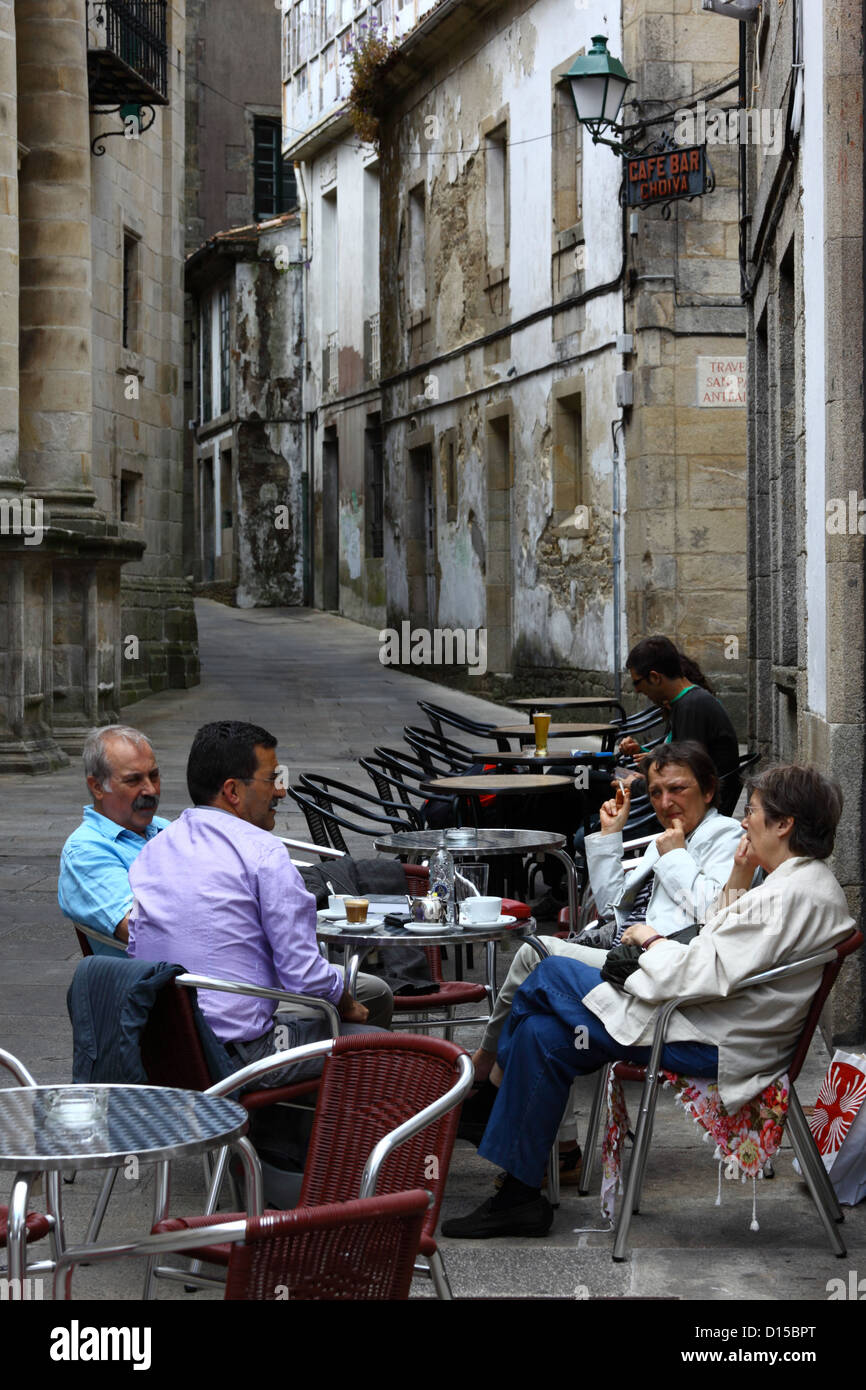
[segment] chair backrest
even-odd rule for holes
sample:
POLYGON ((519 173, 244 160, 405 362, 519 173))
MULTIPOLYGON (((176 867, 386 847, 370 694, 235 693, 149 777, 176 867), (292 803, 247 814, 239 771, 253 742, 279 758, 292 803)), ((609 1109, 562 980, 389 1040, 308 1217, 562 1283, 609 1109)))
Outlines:
POLYGON ((458 772, 474 764, 475 760, 469 748, 444 736, 437 735, 434 730, 413 726, 406 726, 403 731, 404 739, 417 753, 422 763, 429 766, 429 771, 434 775, 438 774, 432 763, 433 757, 443 760, 447 765, 449 772, 458 772))
POLYGON ((225 1289, 225 1300, 278 1301, 282 1300, 351 1301, 407 1299, 428 1202, 427 1191, 416 1189, 395 1194, 267 1214, 248 1220, 244 1243, 232 1245, 225 1289))
POLYGON ((787 1070, 791 1081, 795 1081, 801 1071, 824 1005, 840 971, 845 958, 860 948, 864 939, 861 930, 855 929, 845 940, 835 946, 836 959, 828 963, 823 970, 820 984, 812 1000, 794 1056, 787 1070))
POLYGON ((402 775, 382 759, 375 756, 359 758, 359 765, 367 772, 381 801, 394 800, 396 796, 404 805, 415 811, 416 807, 411 800, 412 795, 423 803, 425 797, 415 787, 407 786, 402 775))
POLYGON ((194 1018, 191 991, 179 987, 172 981, 157 995, 141 1036, 140 1047, 142 1059, 149 1084, 191 1090, 206 1090, 217 1079, 210 1074, 194 1018))
MULTIPOLYGON (((444 1040, 408 1034, 359 1034, 339 1037, 325 1063, 299 1201, 300 1206, 346 1201, 359 1193, 366 1160, 380 1139, 445 1094, 455 1084, 457 1059, 464 1050, 444 1040)), ((376 1195, 423 1186, 433 1193, 433 1203, 424 1219, 424 1230, 432 1234, 438 1217, 459 1117, 459 1105, 394 1150, 383 1164, 376 1195)))
POLYGON ((375 823, 363 833, 382 834, 381 825, 388 825, 395 831, 423 828, 423 820, 411 805, 396 802, 388 798, 383 799, 366 792, 355 785, 350 785, 323 775, 302 773, 299 779, 300 789, 309 795, 327 812, 364 817, 375 823))
POLYGON ((492 729, 496 727, 493 722, 475 720, 467 716, 462 716, 439 705, 424 701, 418 701, 418 706, 426 715, 436 733, 441 736, 443 735, 442 725, 444 724, 470 734, 482 737, 489 737, 492 729))

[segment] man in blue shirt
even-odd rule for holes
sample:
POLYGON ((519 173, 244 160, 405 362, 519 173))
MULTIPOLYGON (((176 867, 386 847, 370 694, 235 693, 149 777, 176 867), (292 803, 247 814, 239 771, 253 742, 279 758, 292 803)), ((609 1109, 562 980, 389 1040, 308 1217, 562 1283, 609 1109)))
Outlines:
MULTIPOLYGON (((83 748, 84 770, 93 805, 84 807, 82 824, 70 835, 62 851, 58 890, 59 907, 68 918, 117 937, 119 950, 128 942, 128 917, 134 898, 128 882, 128 869, 146 843, 170 823, 154 814, 159 804, 160 778, 151 744, 143 733, 125 725, 110 725, 90 732, 83 748)), ((93 942, 93 952, 110 954, 112 948, 93 942)))

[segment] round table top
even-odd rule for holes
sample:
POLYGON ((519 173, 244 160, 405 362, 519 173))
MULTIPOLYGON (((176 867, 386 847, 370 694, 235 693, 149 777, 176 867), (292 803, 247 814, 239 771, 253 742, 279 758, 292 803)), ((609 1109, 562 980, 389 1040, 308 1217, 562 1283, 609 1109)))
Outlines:
MULTIPOLYGON (((610 722, 602 723, 591 723, 551 722, 548 731, 548 737, 581 736, 587 735, 609 734, 612 726, 610 722)), ((527 737, 534 737, 534 731, 532 726, 526 722, 517 724, 503 725, 493 728, 490 732, 490 736, 527 737)))
POLYGON ((447 848, 454 857, 472 858, 480 854, 490 856, 547 850, 562 849, 565 844, 565 836, 554 832, 504 828, 468 828, 459 832, 461 839, 456 842, 447 836, 449 832, 441 830, 406 831, 393 833, 374 840, 374 849, 383 852, 429 852, 441 847, 447 848))
POLYGON ((0 1089, 0 1170, 41 1171, 71 1167, 82 1169, 117 1166, 133 1155, 148 1163, 201 1153, 220 1144, 228 1144, 247 1130, 248 1114, 238 1103, 188 1090, 134 1085, 62 1085, 0 1089), (73 1113, 78 1106, 86 1113, 73 1113))
POLYGON ((502 795, 530 794, 556 790, 573 785, 573 778, 559 775, 505 773, 459 776, 438 778, 419 784, 420 791, 426 795, 438 796, 455 794, 473 796, 481 796, 494 793, 502 795))
POLYGON ((545 706, 553 708, 590 707, 594 706, 617 705, 621 703, 613 697, 546 696, 537 698, 523 698, 511 700, 507 702, 509 706, 521 708, 531 708, 544 712, 545 706))
POLYGON ((317 937, 331 942, 344 941, 354 946, 363 945, 380 946, 392 943, 422 945, 466 944, 479 943, 516 935, 519 939, 534 934, 537 925, 532 917, 509 924, 491 923, 456 927, 443 924, 423 924, 440 928, 435 931, 414 932, 407 929, 369 928, 364 924, 353 924, 351 929, 320 921, 317 927, 317 937))
POLYGON ((530 764, 538 766, 557 764, 582 765, 597 763, 600 770, 612 769, 615 761, 613 753, 585 752, 575 754, 569 751, 548 750, 548 754, 537 756, 530 752, 509 753, 480 751, 472 753, 474 761, 505 766, 525 765, 530 764))

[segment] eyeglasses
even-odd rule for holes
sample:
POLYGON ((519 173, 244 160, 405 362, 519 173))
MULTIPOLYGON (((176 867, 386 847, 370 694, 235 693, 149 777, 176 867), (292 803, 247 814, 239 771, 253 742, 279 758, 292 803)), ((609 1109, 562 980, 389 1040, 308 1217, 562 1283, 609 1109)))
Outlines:
POLYGON ((747 819, 762 808, 751 806, 753 805, 747 803, 744 808, 742 818, 747 819))
POLYGON ((264 778, 255 776, 243 779, 238 779, 246 784, 250 782, 257 781, 262 782, 272 787, 276 786, 283 787, 281 775, 278 771, 271 776, 264 778))

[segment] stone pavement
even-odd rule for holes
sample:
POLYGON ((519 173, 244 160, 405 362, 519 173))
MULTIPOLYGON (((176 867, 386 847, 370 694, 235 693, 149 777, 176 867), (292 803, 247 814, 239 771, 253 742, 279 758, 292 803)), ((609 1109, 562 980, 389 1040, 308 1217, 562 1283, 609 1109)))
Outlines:
MULTIPOLYGON (((776 1179, 758 1185, 759 1233, 750 1232, 751 1185, 724 1181, 722 1207, 714 1207, 717 1173, 710 1149, 665 1095, 661 1098, 643 1212, 633 1223, 631 1259, 614 1266, 609 1233, 600 1233, 597 1196, 582 1199, 566 1188, 553 1231, 544 1241, 441 1242, 456 1295, 466 1297, 602 1298, 619 1296, 714 1300, 827 1300, 827 1281, 866 1265, 866 1224, 862 1208, 850 1210, 845 1223, 849 1259, 833 1258, 803 1184, 792 1171, 789 1149, 778 1156, 776 1179)), ((152 696, 124 710, 124 717, 152 737, 163 772, 162 812, 172 818, 188 804, 183 771, 193 732, 206 720, 231 716, 262 724, 280 737, 279 755, 291 771, 330 771, 346 780, 360 777, 355 760, 379 743, 399 743, 403 725, 419 721, 416 700, 430 698, 481 718, 494 710, 486 702, 381 666, 376 632, 334 616, 307 610, 236 610, 200 600, 198 610, 203 683, 196 689, 152 696)), ((55 903, 59 848, 80 817, 85 795, 79 764, 45 778, 0 776, 3 829, 0 856, 0 1044, 23 1059, 41 1083, 71 1079, 71 1033, 65 1007, 66 990, 80 955, 73 933, 55 903)), ((461 1214, 489 1196, 491 1169, 462 1141, 457 1146, 442 1214, 461 1214)), ((104 1229, 105 1237, 146 1229, 151 1190, 146 1172, 139 1181, 118 1181, 104 1229)), ((80 1271, 75 1284, 77 1296, 135 1300, 140 1294, 141 1269, 130 1263, 80 1271)), ((82 1236, 99 1175, 83 1174, 64 1193, 72 1239, 82 1236)), ((191 1162, 175 1166, 172 1209, 189 1212, 201 1209, 201 1167, 191 1162)), ((798 1089, 805 1104, 813 1101, 828 1061, 824 1046, 817 1041, 798 1089)), ((276 826, 284 833, 307 836, 302 817, 285 801, 276 826)), ((161 1285, 161 1299, 206 1301, 211 1294, 186 1295, 178 1285, 161 1285)), ((589 1080, 581 1083, 577 1110, 583 1127, 593 1090, 589 1080)), ((474 1045, 471 1029, 458 1040, 474 1045)), ((629 1088, 633 1115, 638 1095, 629 1088)))

